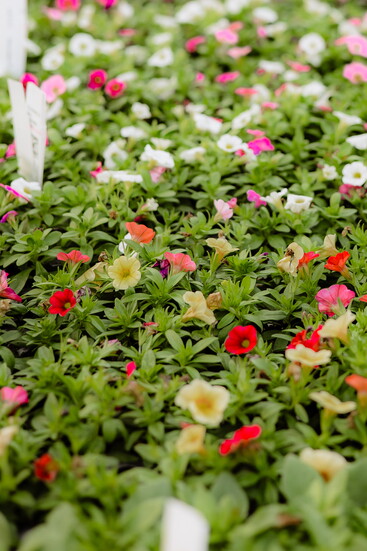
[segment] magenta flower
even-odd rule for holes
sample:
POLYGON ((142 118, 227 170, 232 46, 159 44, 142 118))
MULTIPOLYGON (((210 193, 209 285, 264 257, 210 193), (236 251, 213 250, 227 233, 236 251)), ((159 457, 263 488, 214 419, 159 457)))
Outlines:
POLYGON ((248 190, 247 193, 247 197, 248 201, 253 202, 255 207, 258 208, 261 206, 266 206, 267 204, 267 202, 263 200, 261 196, 256 192, 253 190, 248 190))
POLYGON ((95 70, 90 72, 89 74, 89 78, 87 86, 91 89, 98 89, 102 87, 103 87, 107 80, 107 72, 101 69, 97 69, 95 70))
POLYGON ((23 404, 27 404, 29 400, 27 391, 21 386, 14 387, 16 388, 5 387, 1 388, 0 393, 0 397, 2 401, 12 404, 17 407, 23 404))
POLYGON ((102 164, 102 162, 98 161, 97 164, 96 168, 94 170, 90 171, 90 175, 95 178, 96 178, 98 174, 99 174, 104 171, 102 164))
POLYGON ((56 0, 56 8, 62 11, 76 11, 80 8, 80 4, 81 6, 80 0, 56 0))
POLYGON ((165 252, 164 255, 165 259, 169 261, 173 275, 182 271, 187 272, 191 272, 196 270, 196 264, 189 255, 182 253, 177 253, 165 252))
POLYGON ((197 51, 197 47, 201 44, 205 42, 205 37, 203 36, 196 36, 186 41, 185 46, 186 51, 189 53, 193 53, 197 51))
POLYGON ((22 301, 21 297, 16 294, 14 290, 9 287, 7 281, 8 273, 2 270, 0 270, 0 297, 3 298, 14 300, 18 302, 22 302, 22 301))
POLYGON ((114 98, 119 97, 123 94, 126 87, 126 84, 122 81, 118 79, 112 79, 106 84, 105 88, 105 92, 109 97, 114 98))
POLYGON ((240 76, 240 72, 238 71, 232 71, 234 72, 229 72, 223 73, 219 75, 215 78, 215 81, 218 83, 224 84, 228 82, 231 82, 235 80, 240 76))
POLYGON ((2 216, 0 220, 0 223, 6 223, 8 219, 17 216, 18 213, 16 211, 12 210, 10 211, 9 211, 2 216))
POLYGON ((215 33, 215 38, 216 38, 218 42, 233 45, 238 43, 239 37, 237 33, 233 31, 230 27, 225 29, 219 30, 215 33))
POLYGON ((21 78, 21 82, 23 85, 24 89, 26 89, 28 83, 33 82, 37 87, 38 85, 38 80, 36 76, 31 73, 24 73, 22 77, 21 78))
POLYGON ((253 151, 255 155, 257 155, 264 151, 273 151, 274 147, 271 142, 269 138, 265 137, 261 137, 249 142, 248 142, 247 146, 253 151))
POLYGON ((130 377, 137 368, 137 366, 135 362, 132 361, 128 363, 127 362, 126 367, 127 377, 130 377))
POLYGON ((355 84, 363 82, 367 82, 367 66, 359 62, 353 62, 344 66, 343 72, 343 76, 351 82, 355 84))
POLYGON ((336 314, 342 314, 340 303, 345 307, 353 300, 355 296, 355 292, 349 289, 344 285, 335 284, 328 288, 322 289, 316 294, 315 298, 318 303, 319 311, 331 317, 336 314))
POLYGON ((67 88, 66 83, 64 79, 61 75, 53 75, 47 79, 41 84, 41 88, 44 92, 46 96, 46 102, 50 103, 54 102, 57 98, 65 92, 67 88))

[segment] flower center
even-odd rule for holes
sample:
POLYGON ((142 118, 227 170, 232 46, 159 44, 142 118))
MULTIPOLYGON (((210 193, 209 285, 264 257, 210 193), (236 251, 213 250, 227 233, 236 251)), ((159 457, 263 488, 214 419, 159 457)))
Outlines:
POLYGON ((65 302, 64 305, 65 308, 67 309, 71 307, 71 303, 69 302, 65 302))
POLYGON ((245 348, 246 348, 250 345, 250 341, 247 339, 246 339, 242 341, 241 346, 245 348))
POLYGON ((353 174, 354 178, 358 179, 361 178, 361 173, 357 172, 353 174))
POLYGON ((202 397, 197 399, 196 403, 198 407, 201 411, 202 412, 207 414, 211 412, 213 408, 212 400, 210 398, 206 397, 202 397))

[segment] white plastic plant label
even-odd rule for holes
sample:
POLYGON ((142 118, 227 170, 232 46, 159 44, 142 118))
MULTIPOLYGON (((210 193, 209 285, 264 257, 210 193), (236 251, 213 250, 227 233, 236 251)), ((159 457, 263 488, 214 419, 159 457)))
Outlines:
POLYGON ((46 98, 43 91, 33 83, 28 83, 27 87, 26 98, 27 109, 32 143, 34 166, 33 180, 42 183, 43 177, 45 152, 47 135, 46 116, 47 109, 46 106, 46 98))
POLYGON ((207 551, 209 538, 209 524, 202 514, 192 507, 181 501, 174 499, 169 499, 166 503, 164 510, 162 524, 161 546, 160 551, 207 551))
POLYGON ((10 76, 16 78, 20 78, 25 71, 27 51, 27 0, 0 0, 0 76, 10 76))

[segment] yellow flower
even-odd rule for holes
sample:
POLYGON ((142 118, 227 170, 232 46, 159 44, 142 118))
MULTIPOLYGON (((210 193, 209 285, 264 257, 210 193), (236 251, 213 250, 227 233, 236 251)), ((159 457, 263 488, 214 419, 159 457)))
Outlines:
POLYGON ((227 389, 220 385, 212 386, 207 382, 199 379, 195 379, 190 383, 181 388, 178 393, 175 400, 175 404, 181 408, 189 410, 194 420, 205 425, 218 426, 223 418, 223 414, 229 402, 230 394, 227 389))
POLYGON ((324 239, 323 245, 318 251, 320 260, 323 259, 336 255, 338 251, 335 245, 336 241, 336 235, 334 234, 328 234, 324 239))
POLYGON ((202 453, 204 450, 204 442, 205 434, 206 430, 204 426, 200 425, 190 425, 184 428, 183 428, 177 441, 176 442, 176 449, 179 454, 192 453, 202 453))
POLYGON ((309 397, 318 403, 324 408, 330 412, 337 414, 344 414, 349 413, 355 410, 357 406, 354 401, 350 401, 342 402, 336 397, 325 391, 321 391, 319 392, 314 392, 310 393, 309 397))
POLYGON ((301 461, 312 467, 327 481, 331 480, 335 475, 347 465, 347 462, 344 457, 336 452, 330 451, 331 450, 305 448, 301 451, 300 456, 301 461))
POLYGON ((185 302, 191 306, 185 313, 182 318, 183 321, 186 321, 195 318, 203 321, 209 324, 212 324, 216 322, 216 319, 212 311, 208 306, 206 300, 204 296, 200 291, 192 292, 187 291, 183 296, 185 302))
POLYGON ((0 457, 4 454, 8 446, 18 430, 18 427, 14 425, 10 425, 0 429, 0 457))
POLYGON ((321 350, 317 352, 300 344, 299 344, 293 349, 287 349, 285 353, 286 358, 292 362, 296 362, 300 364, 305 367, 315 367, 319 365, 326 364, 330 361, 331 355, 331 351, 327 350, 321 350))
POLYGON ((238 250, 238 248, 234 248, 227 240, 225 237, 221 237, 217 239, 213 238, 209 238, 205 241, 209 247, 214 248, 219 260, 222 260, 226 255, 230 254, 230 253, 238 250))
POLYGON ((301 246, 294 242, 292 242, 287 248, 285 252, 285 256, 280 260, 278 261, 277 266, 280 271, 286 272, 293 276, 297 276, 298 261, 304 256, 304 252, 301 246))
POLYGON ((101 278, 105 273, 105 269, 107 266, 107 262, 98 262, 81 275, 75 282, 78 287, 86 283, 90 283, 92 282, 96 284, 101 284, 101 278))
POLYGON ((206 302, 209 309, 214 310, 222 307, 222 296, 220 292, 215 292, 217 293, 212 293, 207 297, 206 302))
POLYGON ((322 329, 320 330, 319 335, 324 338, 337 338, 346 343, 348 343, 349 339, 348 334, 348 328, 349 324, 353 322, 356 318, 354 314, 353 315, 349 309, 343 314, 335 319, 331 318, 326 321, 322 329))
POLYGON ((121 290, 125 290, 130 287, 134 287, 139 281, 141 277, 141 273, 139 270, 140 266, 140 262, 134 257, 127 257, 123 255, 116 259, 113 264, 109 267, 107 271, 112 280, 113 285, 116 289, 121 290))

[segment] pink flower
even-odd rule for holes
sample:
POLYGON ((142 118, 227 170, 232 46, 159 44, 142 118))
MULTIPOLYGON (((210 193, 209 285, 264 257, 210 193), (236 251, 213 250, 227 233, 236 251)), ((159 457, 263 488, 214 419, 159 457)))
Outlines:
POLYGON ((97 161, 97 166, 94 170, 90 171, 90 175, 95 178, 96 178, 98 174, 99 174, 104 171, 102 164, 103 163, 99 161, 98 163, 97 161))
POLYGON ((246 132, 251 135, 258 136, 256 137, 261 137, 265 135, 265 133, 263 131, 254 129, 247 129, 246 132))
POLYGON ((127 363, 126 367, 127 377, 130 377, 132 374, 137 368, 137 366, 135 362, 131 361, 132 362, 127 363))
POLYGON ((24 73, 22 77, 21 78, 21 82, 23 85, 24 89, 26 89, 28 83, 31 82, 38 86, 38 80, 36 76, 31 73, 24 73))
POLYGON ((205 79, 205 74, 200 72, 198 72, 195 77, 195 82, 199 83, 204 81, 205 79))
POLYGON ((150 175, 153 182, 156 183, 161 179, 161 177, 167 169, 167 168, 159 166, 157 166, 150 170, 150 175))
POLYGON ((267 36, 267 32, 265 28, 265 27, 260 26, 258 27, 257 28, 257 36, 260 38, 266 38, 267 36))
POLYGON ((14 196, 18 198, 20 198, 28 202, 29 202, 29 199, 11 187, 11 186, 0 183, 0 187, 2 187, 3 188, 14 196))
POLYGON ((355 84, 363 82, 367 82, 367 66, 359 62, 353 62, 346 65, 343 70, 343 76, 351 82, 355 84))
POLYGON ((17 216, 18 213, 16 211, 12 210, 10 211, 9 211, 2 216, 0 220, 0 223, 6 223, 8 219, 9 218, 17 216))
POLYGON ((342 314, 340 303, 345 307, 353 300, 355 296, 355 292, 349 289, 344 285, 335 284, 328 288, 322 289, 316 294, 315 298, 318 303, 319 311, 324 313, 329 316, 332 316, 336 314, 342 314))
POLYGON ((345 36, 338 39, 335 42, 336 45, 341 45, 346 44, 348 49, 351 54, 359 55, 363 57, 367 57, 367 40, 365 37, 356 35, 350 36, 345 36))
POLYGON ((27 391, 21 386, 14 387, 16 388, 5 387, 1 388, 0 393, 0 397, 2 401, 10 403, 15 406, 20 406, 20 405, 28 403, 29 400, 27 391))
POLYGON ((231 198, 228 202, 227 200, 227 204, 230 208, 234 209, 237 205, 237 198, 231 198))
POLYGON ((242 29, 243 29, 244 25, 241 21, 235 21, 231 23, 228 28, 233 31, 238 31, 242 29))
POLYGON ((288 61, 287 63, 291 68, 293 70, 297 72, 309 72, 311 69, 312 68, 308 65, 304 65, 298 62, 294 61, 288 61))
POLYGON ((262 108, 265 109, 269 109, 274 110, 278 108, 279 106, 279 104, 275 102, 263 102, 261 105, 262 108))
POLYGON ((89 261, 90 257, 86 255, 83 255, 80 251, 76 250, 72 250, 71 252, 67 253, 62 252, 58 253, 56 257, 58 260, 67 262, 70 264, 85 263, 89 261))
POLYGON ((101 4, 105 9, 109 9, 110 8, 116 4, 118 0, 97 0, 99 4, 101 4))
POLYGON ((235 94, 242 96, 250 96, 255 95, 259 92, 257 90, 253 88, 248 88, 240 87, 235 90, 235 94))
POLYGON ((14 300, 18 302, 22 302, 22 301, 21 297, 16 294, 14 290, 9 287, 7 281, 8 273, 2 270, 0 270, 0 297, 2 298, 14 300))
POLYGON ((263 138, 258 138, 252 141, 248 142, 248 146, 254 153, 256 155, 260 154, 263 151, 273 151, 274 147, 271 142, 269 138, 265 137, 261 137, 263 138))
POLYGON ((58 96, 62 95, 67 89, 66 84, 64 78, 60 75, 53 75, 47 79, 41 84, 41 88, 46 95, 46 99, 48 103, 52 103, 56 100, 58 96))
POLYGON ((217 199, 219 200, 214 200, 214 205, 217 211, 217 214, 216 214, 214 219, 215 221, 224 220, 230 219, 233 215, 233 209, 229 206, 227 202, 223 201, 222 199, 217 199))
POLYGON ((42 9, 42 10, 50 20, 59 21, 61 20, 63 16, 62 11, 54 8, 50 8, 45 6, 42 9))
POLYGON ((341 185, 340 185, 338 190, 341 195, 345 197, 353 197, 353 196, 357 190, 359 190, 363 189, 363 186, 356 186, 348 184, 343 184, 341 185))
POLYGON ((252 50, 253 49, 249 46, 246 46, 242 47, 236 47, 230 48, 227 52, 228 55, 234 59, 237 59, 245 56, 249 54, 252 50))
POLYGON ((255 207, 255 208, 259 208, 261 206, 266 206, 267 204, 267 202, 263 200, 259 194, 253 190, 248 190, 247 193, 247 197, 248 201, 253 202, 255 207))
POLYGON ((126 85, 123 81, 116 79, 112 79, 106 84, 105 89, 106 94, 112 98, 120 97, 123 93, 126 87, 126 85))
POLYGON ((56 0, 56 8, 63 11, 77 11, 80 7, 80 0, 56 0))
POLYGON ((196 270, 196 264, 189 255, 182 253, 177 253, 165 252, 164 257, 169 261, 173 275, 182 271, 187 272, 191 272, 196 270))
POLYGON ((102 87, 103 87, 107 80, 107 72, 101 69, 97 69, 92 71, 89 73, 89 78, 87 86, 91 89, 98 89, 102 87))
POLYGON ((232 29, 231 28, 227 28, 227 29, 218 30, 215 34, 215 36, 218 42, 222 43, 231 44, 235 44, 238 42, 239 38, 238 34, 232 29))
POLYGON ((137 31, 135 29, 129 28, 124 28, 126 29, 121 29, 117 32, 122 36, 125 36, 130 37, 135 35, 137 31))
POLYGON ((6 159, 10 157, 12 157, 16 155, 15 147, 15 143, 13 143, 8 146, 8 147, 5 154, 5 158, 0 158, 0 163, 5 162, 6 159))
POLYGON ((219 75, 215 78, 215 81, 218 83, 224 84, 228 82, 231 82, 235 80, 240 76, 240 72, 238 71, 232 71, 234 72, 229 72, 223 73, 219 75))
POLYGON ((203 36, 196 36, 186 41, 185 46, 186 51, 189 53, 193 53, 197 51, 197 47, 201 44, 205 42, 205 37, 203 36))

